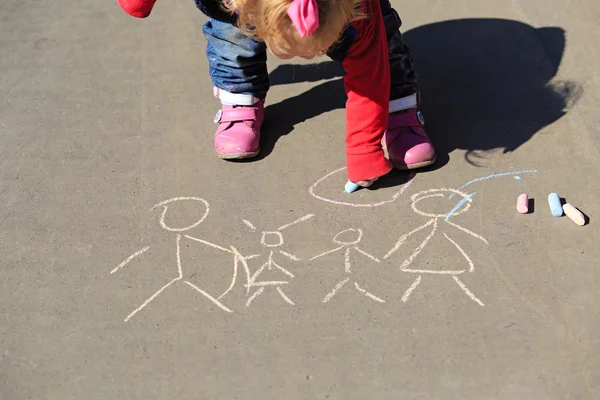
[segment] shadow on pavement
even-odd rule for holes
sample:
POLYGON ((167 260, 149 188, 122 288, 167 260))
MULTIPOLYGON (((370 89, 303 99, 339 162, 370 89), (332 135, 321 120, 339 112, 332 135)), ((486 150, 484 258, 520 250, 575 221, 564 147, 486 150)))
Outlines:
MULTIPOLYGON (((485 165, 486 152, 500 149, 505 153, 516 150, 544 127, 558 120, 581 95, 580 85, 572 82, 552 81, 559 68, 565 49, 565 33, 561 28, 551 27, 538 29, 517 21, 501 19, 461 19, 429 24, 409 30, 404 35, 405 42, 412 50, 416 69, 420 79, 422 98, 421 109, 426 117, 426 129, 435 146, 438 160, 433 169, 440 168, 448 162, 450 153, 457 149, 466 150, 465 161, 475 165, 485 165)), ((270 154, 279 138, 292 132, 297 124, 329 111, 346 107, 343 83, 343 70, 337 63, 330 61, 311 65, 281 65, 270 74, 272 85, 329 80, 299 95, 266 107, 261 159, 270 154)))

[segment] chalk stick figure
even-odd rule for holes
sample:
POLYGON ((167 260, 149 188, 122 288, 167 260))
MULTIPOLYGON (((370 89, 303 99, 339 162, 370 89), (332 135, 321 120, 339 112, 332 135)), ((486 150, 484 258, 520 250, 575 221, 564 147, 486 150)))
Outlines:
MULTIPOLYGON (((147 306, 166 289, 175 283, 181 281, 208 299, 222 310, 231 313, 232 311, 221 302, 221 299, 229 293, 235 284, 237 277, 238 263, 244 264, 245 260, 233 246, 229 249, 204 240, 187 235, 182 236, 182 232, 188 231, 198 226, 205 220, 209 213, 209 205, 207 201, 201 198, 195 197, 179 197, 164 201, 152 207, 151 210, 162 207, 163 209, 159 222, 161 227, 166 230, 175 233, 176 251, 177 276, 164 285, 125 318, 125 323, 137 313, 147 306), (224 252, 229 253, 234 255, 233 277, 230 285, 224 292, 214 296, 183 278, 183 269, 181 261, 181 254, 180 249, 182 240, 192 240, 203 244, 224 252), (167 224, 165 220, 169 207, 173 202, 188 201, 194 202, 203 211, 203 215, 191 225, 180 227, 173 227, 167 224)), ((148 246, 133 254, 111 271, 111 274, 115 273, 126 265, 135 258, 147 251, 150 247, 148 246)))
MULTIPOLYGON (((336 284, 332 291, 325 296, 322 301, 324 303, 329 302, 341 288, 345 286, 352 278, 349 276, 352 274, 350 254, 352 250, 353 250, 374 261, 375 262, 380 262, 380 260, 359 248, 357 245, 362 240, 363 230, 351 228, 340 232, 333 238, 334 243, 339 244, 340 246, 313 257, 311 261, 324 256, 340 251, 344 250, 344 271, 348 276, 336 284), (350 234, 350 237, 344 240, 343 236, 350 234)), ((385 301, 362 288, 359 285, 356 281, 353 281, 355 289, 369 298, 381 303, 385 303, 385 301)))
POLYGON ((481 306, 484 306, 483 302, 474 295, 458 277, 461 274, 474 271, 474 264, 470 258, 462 248, 451 238, 445 232, 443 235, 460 253, 468 265, 468 269, 428 269, 413 267, 418 255, 420 254, 435 235, 440 227, 440 221, 444 222, 453 227, 483 242, 487 245, 488 241, 479 235, 469 230, 450 221, 452 216, 464 213, 471 207, 472 200, 472 196, 455 189, 443 189, 433 189, 414 194, 411 198, 412 203, 411 206, 413 211, 417 214, 431 218, 427 223, 400 237, 395 246, 384 256, 384 260, 388 258, 399 249, 410 236, 426 228, 431 228, 431 231, 425 239, 417 246, 413 252, 400 266, 401 271, 418 275, 416 279, 413 283, 405 292, 402 298, 403 303, 407 301, 412 293, 419 285, 423 275, 450 275, 457 284, 464 292, 470 298, 481 306), (446 195, 452 195, 450 197, 457 195, 462 198, 451 211, 445 214, 441 214, 427 213, 416 207, 421 201, 437 197, 446 197, 446 195))
MULTIPOLYGON (((259 267, 252 275, 245 260, 261 256, 255 255, 243 257, 236 251, 238 259, 240 256, 244 260, 243 265, 246 273, 247 281, 245 285, 249 297, 246 303, 246 307, 249 307, 253 300, 264 292, 266 287, 275 287, 277 291, 284 301, 291 305, 296 305, 283 291, 283 287, 289 284, 289 279, 294 278, 294 274, 274 261, 275 249, 283 246, 284 242, 281 231, 294 225, 312 218, 314 214, 308 214, 288 224, 282 226, 273 231, 261 231, 261 245, 269 249, 269 254, 266 262, 259 267), (266 273, 280 275, 275 280, 265 280, 266 273), (251 290, 254 293, 250 294, 251 290)), ((275 250, 281 255, 293 261, 300 261, 300 258, 282 250, 275 250)), ((256 227, 248 220, 242 220, 251 230, 256 231, 256 227)))

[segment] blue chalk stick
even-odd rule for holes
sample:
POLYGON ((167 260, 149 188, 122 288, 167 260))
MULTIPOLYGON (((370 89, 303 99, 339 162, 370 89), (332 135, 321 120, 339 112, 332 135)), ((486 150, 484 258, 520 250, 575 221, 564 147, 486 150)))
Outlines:
POLYGON ((552 215, 556 217, 560 217, 563 216, 563 210, 559 195, 556 193, 551 193, 548 197, 548 202, 552 215))
POLYGON ((361 186, 356 183, 349 181, 345 184, 345 192, 350 193, 351 193, 359 189, 361 186))

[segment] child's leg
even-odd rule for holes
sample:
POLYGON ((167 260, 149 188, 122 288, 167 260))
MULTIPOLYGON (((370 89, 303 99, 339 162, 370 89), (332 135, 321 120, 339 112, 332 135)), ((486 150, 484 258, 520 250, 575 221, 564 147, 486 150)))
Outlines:
POLYGON ((222 108, 215 118, 215 122, 219 124, 215 137, 215 148, 219 156, 226 159, 248 158, 256 156, 259 152, 260 130, 264 116, 264 102, 269 86, 269 81, 266 63, 266 46, 244 35, 237 27, 231 24, 211 19, 202 28, 208 42, 206 51, 210 68, 210 75, 215 88, 215 96, 222 101, 222 108))
POLYGON ((412 56, 410 50, 402 41, 402 35, 399 29, 402 22, 396 11, 392 8, 388 0, 380 0, 381 7, 387 34, 389 53, 391 81, 390 104, 390 116, 384 142, 387 148, 389 158, 395 168, 404 169, 412 169, 431 165, 435 160, 435 151, 427 135, 422 127, 424 122, 422 115, 417 111, 418 101, 418 78, 413 66, 412 56))

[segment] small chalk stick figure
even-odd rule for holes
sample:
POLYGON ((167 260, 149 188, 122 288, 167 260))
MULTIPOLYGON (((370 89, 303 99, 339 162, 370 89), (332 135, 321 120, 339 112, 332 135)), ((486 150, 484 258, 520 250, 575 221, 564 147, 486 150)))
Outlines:
MULTIPOLYGON (((151 210, 162 207, 163 209, 159 222, 162 228, 168 231, 176 233, 175 239, 176 243, 177 276, 159 289, 125 318, 125 323, 136 314, 147 306, 165 290, 173 284, 177 282, 181 281, 208 299, 222 310, 231 313, 232 311, 221 302, 221 299, 229 293, 235 284, 237 276, 238 264, 240 263, 244 264, 245 261, 237 250, 232 246, 228 249, 210 242, 187 235, 181 234, 198 226, 205 220, 209 213, 209 205, 207 201, 201 198, 195 197, 179 197, 164 201, 152 207, 151 210), (183 269, 181 259, 181 240, 192 240, 224 252, 229 253, 234 255, 233 278, 228 288, 222 293, 213 296, 191 282, 183 278, 183 269), (179 227, 175 227, 168 225, 165 221, 169 207, 172 203, 181 201, 193 202, 200 207, 202 216, 193 223, 187 226, 179 227)), ((147 246, 132 255, 111 271, 111 275, 125 266, 134 259, 151 248, 147 246)))
POLYGON ((420 254, 435 235, 440 227, 440 220, 457 229, 468 234, 477 239, 483 242, 487 245, 488 241, 479 235, 450 221, 452 216, 464 213, 471 207, 472 200, 472 196, 455 189, 443 189, 433 189, 414 194, 411 198, 412 204, 412 210, 417 214, 431 218, 427 223, 400 237, 395 246, 384 256, 384 260, 388 258, 398 250, 410 236, 428 227, 432 230, 425 239, 419 244, 408 258, 404 260, 400 267, 401 271, 418 275, 416 279, 413 283, 405 292, 402 298, 403 303, 407 301, 412 293, 419 285, 423 275, 450 275, 457 284, 464 292, 469 297, 479 305, 484 307, 484 303, 475 296, 458 277, 461 274, 474 271, 474 264, 470 258, 462 248, 451 238, 444 232, 444 236, 460 253, 468 265, 468 268, 453 270, 425 269, 414 267, 415 261, 420 254), (446 195, 451 195, 450 197, 457 195, 462 198, 451 211, 446 214, 435 214, 422 211, 417 206, 421 201, 437 197, 446 197, 446 195))
MULTIPOLYGON (((338 233, 333 239, 334 242, 340 246, 313 257, 311 261, 324 256, 344 250, 344 271, 348 276, 342 280, 323 298, 322 302, 325 303, 330 301, 342 287, 344 287, 351 279, 350 275, 352 275, 350 253, 353 250, 359 253, 375 262, 380 262, 380 260, 368 253, 364 251, 357 246, 362 239, 363 231, 359 229, 350 228, 338 233), (345 240, 343 239, 344 235, 351 235, 345 240)), ((356 281, 353 281, 355 289, 369 298, 380 303, 385 303, 385 301, 362 288, 359 285, 356 281)))
MULTIPOLYGON (((254 258, 260 257, 260 255, 254 255, 243 257, 243 266, 246 273, 247 281, 245 285, 249 297, 246 303, 246 307, 249 307, 253 301, 264 292, 266 287, 275 287, 277 291, 284 301, 291 305, 296 305, 283 291, 283 287, 289 284, 290 278, 294 278, 294 274, 274 261, 275 249, 283 246, 284 242, 281 231, 294 225, 312 218, 314 214, 308 214, 288 224, 282 226, 273 231, 261 231, 261 245, 269 249, 269 253, 267 261, 263 264, 251 275, 247 261, 254 258), (264 275, 275 273, 280 276, 276 279, 272 280, 265 280, 264 275), (251 290, 254 293, 250 294, 251 290)), ((276 250, 280 255, 284 256, 293 261, 300 261, 300 258, 282 250, 276 250)), ((249 221, 243 220, 244 224, 249 227, 252 231, 257 231, 256 227, 249 221)), ((242 257, 238 251, 237 258, 242 257)))

